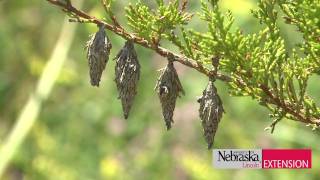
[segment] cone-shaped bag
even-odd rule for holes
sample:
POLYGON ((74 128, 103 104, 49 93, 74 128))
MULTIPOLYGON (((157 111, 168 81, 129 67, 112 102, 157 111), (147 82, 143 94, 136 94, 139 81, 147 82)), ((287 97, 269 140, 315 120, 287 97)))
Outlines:
POLYGON ((134 49, 134 45, 132 41, 127 41, 116 57, 116 61, 115 72, 116 77, 115 81, 118 89, 119 97, 117 97, 121 99, 123 111, 125 119, 127 119, 136 94, 137 94, 137 85, 140 78, 140 65, 137 58, 137 55, 134 49))
POLYGON ((204 137, 208 144, 208 148, 209 150, 212 146, 214 142, 214 138, 221 118, 224 111, 222 104, 222 102, 217 92, 217 90, 214 84, 213 80, 209 80, 209 82, 206 88, 203 92, 203 93, 202 97, 197 100, 200 104, 199 115, 202 122, 202 126, 204 131, 204 137))
POLYGON ((180 93, 184 94, 184 91, 181 84, 177 73, 174 67, 173 63, 174 57, 169 56, 168 61, 168 65, 163 69, 161 74, 156 85, 156 89, 162 106, 162 111, 166 126, 168 131, 171 127, 171 125, 174 121, 173 120, 173 116, 176 103, 177 97, 180 97, 180 93))
POLYGON ((90 82, 92 86, 99 86, 100 80, 103 72, 109 59, 110 49, 111 51, 112 46, 110 42, 108 37, 106 35, 103 24, 99 26, 99 31, 95 33, 87 43, 87 56, 89 67, 90 82))

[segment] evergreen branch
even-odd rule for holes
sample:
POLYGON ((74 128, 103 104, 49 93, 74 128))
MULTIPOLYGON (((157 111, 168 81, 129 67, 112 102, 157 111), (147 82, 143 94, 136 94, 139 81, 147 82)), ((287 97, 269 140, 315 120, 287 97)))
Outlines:
POLYGON ((114 25, 118 27, 121 27, 121 25, 120 25, 112 11, 110 10, 111 2, 113 0, 101 0, 101 3, 104 8, 105 12, 109 15, 110 19, 112 20, 114 25))
POLYGON ((196 70, 205 75, 209 77, 211 77, 215 76, 215 78, 226 82, 230 82, 231 80, 232 79, 228 76, 220 73, 215 73, 207 68, 202 67, 200 63, 196 63, 197 61, 181 55, 175 53, 167 49, 157 45, 153 45, 153 43, 148 41, 145 39, 134 34, 128 32, 123 28, 120 26, 115 26, 88 14, 78 9, 71 4, 67 4, 62 2, 58 0, 46 0, 50 3, 61 8, 65 11, 74 15, 80 18, 81 19, 85 19, 90 22, 99 25, 104 25, 106 29, 110 30, 111 31, 124 39, 133 41, 133 42, 149 49, 151 49, 155 51, 155 52, 163 57, 173 56, 175 60, 176 61, 191 68, 196 70))
MULTIPOLYGON (((253 11, 253 15, 266 25, 266 29, 251 35, 244 35, 239 28, 233 34, 230 30, 234 20, 230 12, 227 12, 226 16, 219 11, 217 0, 213 0, 209 1, 213 7, 209 8, 208 4, 202 1, 202 14, 200 14, 201 19, 207 22, 209 31, 205 33, 190 30, 186 31, 183 26, 188 23, 188 19, 193 15, 187 13, 183 15, 176 10, 178 6, 177 1, 165 8, 162 0, 157 1, 159 8, 156 14, 139 2, 136 9, 130 5, 127 9, 127 15, 130 26, 135 30, 135 33, 130 33, 117 23, 115 17, 111 11, 107 0, 101 0, 104 7, 113 22, 113 25, 88 14, 76 8, 70 3, 64 3, 58 0, 47 0, 48 2, 61 8, 72 17, 80 21, 92 23, 103 26, 117 35, 125 39, 152 50, 163 57, 172 57, 176 61, 191 68, 196 70, 212 79, 218 79, 226 82, 231 86, 231 90, 234 94, 244 96, 250 95, 270 110, 275 118, 274 123, 270 126, 273 132, 274 127, 281 119, 285 117, 292 120, 316 126, 320 126, 320 114, 319 109, 311 98, 306 95, 306 89, 308 77, 318 68, 308 64, 316 59, 312 56, 301 59, 294 53, 291 59, 286 51, 283 38, 280 37, 279 28, 277 24, 277 12, 275 9, 276 1, 266 1, 262 0, 259 4, 260 11, 253 11), (159 45, 160 37, 164 37, 180 49, 182 55, 177 54, 159 45), (203 65, 210 61, 215 58, 221 59, 219 69, 226 73, 230 73, 231 77, 218 72, 216 67, 210 68, 203 65), (178 37, 173 30, 180 27, 182 34, 182 38, 178 37), (299 83, 295 88, 295 81, 299 83)), ((315 50, 308 54, 315 55, 319 52, 315 50)), ((183 4, 182 8, 184 12, 187 5, 183 4)))
POLYGON ((272 93, 269 88, 263 85, 260 85, 260 88, 267 94, 270 99, 268 102, 268 103, 273 104, 281 108, 286 112, 290 114, 295 117, 297 118, 292 120, 294 120, 309 124, 316 124, 318 127, 320 124, 320 120, 315 118, 306 117, 305 115, 301 113, 296 111, 290 104, 283 102, 277 97, 274 95, 272 93))

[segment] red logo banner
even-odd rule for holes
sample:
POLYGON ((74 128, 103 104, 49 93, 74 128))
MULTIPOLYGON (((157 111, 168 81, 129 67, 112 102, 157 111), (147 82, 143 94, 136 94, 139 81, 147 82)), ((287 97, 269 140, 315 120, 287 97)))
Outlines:
POLYGON ((262 149, 262 168, 267 169, 278 169, 276 168, 285 169, 300 169, 311 168, 312 155, 311 150, 312 149, 262 149))

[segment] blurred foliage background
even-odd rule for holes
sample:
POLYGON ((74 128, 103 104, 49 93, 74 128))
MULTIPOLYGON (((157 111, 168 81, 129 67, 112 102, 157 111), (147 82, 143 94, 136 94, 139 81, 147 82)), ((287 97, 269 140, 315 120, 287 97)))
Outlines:
MULTIPOLYGON (((207 150, 199 120, 197 98, 205 87, 208 80, 196 72, 178 64, 176 66, 186 93, 184 97, 178 100, 173 128, 167 132, 162 118, 160 104, 153 89, 158 75, 157 71, 167 63, 159 56, 139 46, 136 47, 142 68, 142 75, 135 103, 128 120, 124 121, 114 81, 114 61, 110 60, 104 73, 100 88, 91 88, 89 81, 86 54, 84 47, 89 35, 97 30, 96 26, 88 24, 78 25, 65 61, 48 99, 41 106, 40 113, 26 138, 18 149, 5 172, 3 179, 50 179, 54 180, 127 179, 298 179, 306 178, 315 179, 320 176, 320 148, 318 144, 319 132, 314 132, 303 124, 283 120, 272 135, 264 130, 271 122, 267 111, 249 98, 229 97, 226 84, 218 82, 218 90, 222 97, 226 111, 215 139, 214 148, 313 148, 313 168, 308 170, 217 170, 212 167, 211 151, 207 150)), ((1 0, 0 6, 0 147, 12 129, 21 111, 31 94, 35 91, 37 82, 56 44, 62 28, 69 25, 63 25, 65 14, 58 9, 50 5, 44 0, 15 1, 1 0)), ((235 17, 237 26, 241 27, 245 33, 255 32, 262 27, 250 14, 250 9, 256 8, 256 0, 221 0, 221 7, 225 10, 230 9, 235 17)), ((283 26, 282 33, 286 40, 288 50, 292 49, 296 43, 302 40, 301 35, 294 28, 283 24, 280 19, 279 23, 283 26)), ((98 1, 85 0, 82 10, 99 17, 106 16, 98 1)), ((124 6, 133 1, 124 0, 115 2, 114 10, 121 23, 126 26, 124 15, 124 6)), ((113 47, 111 57, 115 56, 124 43, 123 39, 107 32, 112 41, 113 47)), ((320 88, 317 82, 318 76, 311 79, 309 92, 317 98, 320 88)), ((199 1, 190 1, 189 10, 193 12, 199 11, 199 1)), ((190 27, 199 28, 206 27, 195 17, 190 27)), ((155 2, 143 0, 153 8, 155 2)))

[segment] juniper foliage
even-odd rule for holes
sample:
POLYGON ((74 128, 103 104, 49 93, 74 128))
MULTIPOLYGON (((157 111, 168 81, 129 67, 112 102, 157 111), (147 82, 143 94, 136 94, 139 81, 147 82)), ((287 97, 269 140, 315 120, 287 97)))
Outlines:
POLYGON ((87 22, 106 25, 106 28, 118 35, 152 50, 160 55, 166 57, 173 54, 176 61, 199 71, 203 75, 223 81, 228 84, 230 94, 236 96, 249 96, 270 111, 272 122, 269 128, 273 132, 275 125, 283 119, 288 119, 304 123, 316 130, 320 124, 320 109, 313 98, 308 94, 308 83, 311 76, 318 76, 320 72, 320 22, 319 18, 320 10, 320 0, 258 0, 258 9, 252 10, 252 14, 262 26, 260 31, 253 33, 244 33, 240 28, 234 27, 234 17, 230 11, 223 13, 220 9, 218 0, 201 0, 201 9, 199 13, 189 12, 187 0, 172 0, 167 3, 163 0, 156 0, 157 7, 152 8, 140 1, 134 4, 129 3, 125 9, 128 25, 132 31, 118 23, 111 9, 112 0, 102 0, 110 22, 91 16, 79 10, 67 3, 71 1, 47 0, 51 3, 63 8, 70 16, 80 22, 87 22), (292 49, 286 47, 284 38, 281 34, 280 22, 284 22, 289 26, 293 26, 303 35, 303 40, 292 49), (194 16, 198 16, 207 26, 207 30, 190 28, 189 24, 194 16), (165 40, 179 49, 179 55, 159 45, 165 40), (211 63, 212 57, 219 57, 219 72, 211 63))

